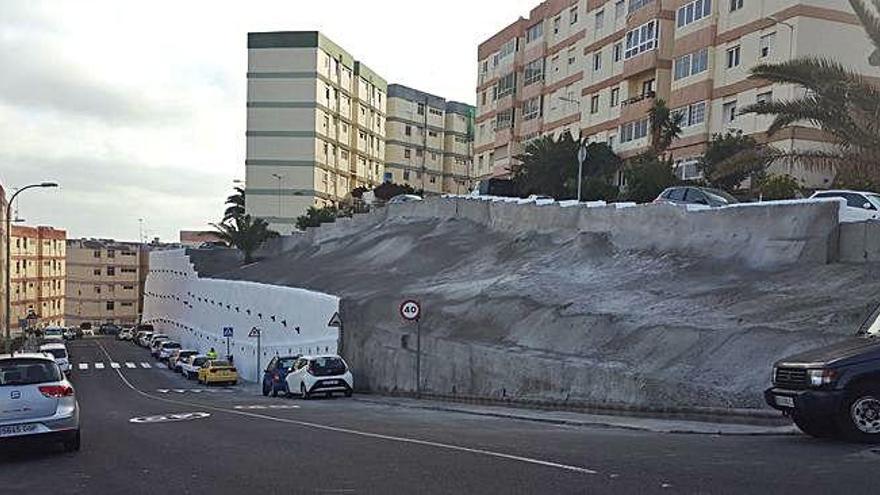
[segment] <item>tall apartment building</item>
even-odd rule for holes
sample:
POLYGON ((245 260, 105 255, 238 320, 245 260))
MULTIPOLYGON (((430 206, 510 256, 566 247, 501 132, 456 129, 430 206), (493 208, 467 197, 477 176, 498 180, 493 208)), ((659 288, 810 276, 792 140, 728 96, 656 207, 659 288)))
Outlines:
POLYGON ((249 214, 267 219, 273 229, 288 234, 293 228, 296 220, 308 207, 334 204, 345 198, 356 187, 378 185, 382 180, 384 170, 387 87, 385 80, 319 32, 265 32, 248 34, 246 190, 246 210, 249 214))
MULTIPOLYGON (((847 0, 548 0, 480 45, 478 59, 476 170, 504 176, 516 154, 534 137, 568 131, 594 141, 607 142, 620 155, 627 158, 644 150, 650 145, 648 111, 658 97, 684 116, 684 132, 671 146, 681 179, 696 176, 696 162, 714 133, 739 131, 783 149, 814 149, 826 146, 830 139, 816 128, 803 124, 767 137, 770 118, 739 114, 739 110, 754 102, 797 97, 798 88, 747 79, 752 68, 759 63, 776 63, 803 56, 826 56, 865 74, 880 75, 867 63, 872 49, 847 0)), ((810 172, 792 164, 780 165, 783 170, 804 180, 808 186, 827 187, 832 179, 828 173, 810 172)))
POLYGON ((89 323, 95 326, 105 323, 114 323, 122 325, 132 325, 137 323, 143 307, 143 284, 147 272, 148 252, 143 245, 136 243, 126 243, 109 240, 81 239, 72 239, 67 241, 67 262, 68 270, 65 320, 69 326, 79 326, 84 323, 89 323))
POLYGON ((32 227, 13 225, 11 232, 10 254, 11 260, 11 298, 11 322, 13 331, 20 330, 20 321, 32 314, 37 317, 36 326, 64 326, 66 265, 65 257, 66 249, 65 244, 66 232, 46 226, 32 227))
POLYGON ((473 122, 475 108, 470 105, 452 101, 398 84, 390 84, 388 88, 386 147, 384 181, 410 185, 416 189, 421 189, 430 194, 452 193, 459 194, 466 192, 475 178, 472 168, 473 122))

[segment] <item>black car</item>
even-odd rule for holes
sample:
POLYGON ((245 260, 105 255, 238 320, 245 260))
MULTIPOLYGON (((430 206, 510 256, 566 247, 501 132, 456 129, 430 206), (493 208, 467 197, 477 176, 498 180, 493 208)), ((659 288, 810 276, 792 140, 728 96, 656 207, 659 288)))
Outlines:
POLYGON ((662 192, 658 198, 654 201, 655 203, 684 205, 689 204, 713 207, 718 207, 731 205, 739 202, 735 197, 724 191, 717 189, 704 187, 683 186, 679 187, 671 187, 662 192))
POLYGON ((866 321, 855 336, 841 342, 795 355, 778 361, 773 368, 773 387, 765 391, 765 399, 768 404, 791 418, 802 431, 814 437, 842 437, 850 440, 864 442, 880 442, 880 307, 866 321))
POLYGON ((99 331, 100 335, 109 335, 114 336, 118 335, 121 330, 120 326, 110 323, 105 323, 100 326, 99 331))
POLYGON ((302 356, 296 355, 294 356, 275 356, 269 363, 264 371, 262 382, 262 390, 263 396, 267 396, 271 393, 274 398, 280 393, 287 395, 289 392, 286 377, 288 373, 293 367, 294 363, 302 356))

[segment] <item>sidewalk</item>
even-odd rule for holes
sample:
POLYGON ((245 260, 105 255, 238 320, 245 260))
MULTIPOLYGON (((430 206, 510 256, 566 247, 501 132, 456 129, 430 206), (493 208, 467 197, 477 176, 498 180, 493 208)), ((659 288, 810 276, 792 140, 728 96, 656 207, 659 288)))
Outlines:
POLYGON ((795 425, 767 426, 652 418, 605 415, 558 411, 551 411, 524 409, 496 406, 482 406, 449 402, 368 395, 355 395, 355 400, 371 404, 467 414, 561 425, 619 428, 657 433, 754 436, 763 435, 789 435, 800 434, 795 425))

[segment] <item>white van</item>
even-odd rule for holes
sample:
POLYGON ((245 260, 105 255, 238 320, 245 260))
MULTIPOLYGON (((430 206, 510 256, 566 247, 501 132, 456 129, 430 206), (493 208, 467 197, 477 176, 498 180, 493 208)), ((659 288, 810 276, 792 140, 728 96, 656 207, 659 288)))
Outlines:
POLYGON ((68 352, 66 346, 62 343, 47 343, 39 346, 39 352, 51 356, 59 367, 66 375, 70 375, 71 367, 68 352))

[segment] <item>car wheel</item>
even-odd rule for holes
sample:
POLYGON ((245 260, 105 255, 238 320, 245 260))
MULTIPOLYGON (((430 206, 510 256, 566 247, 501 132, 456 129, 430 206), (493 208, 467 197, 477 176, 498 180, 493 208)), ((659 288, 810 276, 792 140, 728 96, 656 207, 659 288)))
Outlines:
POLYGON ((310 395, 307 390, 303 382, 301 385, 300 389, 301 397, 305 400, 309 400, 311 396, 310 395))
POLYGON ((265 398, 266 397, 269 395, 270 391, 269 387, 264 383, 262 387, 262 394, 265 398))
POLYGON ((880 390, 873 387, 858 387, 848 393, 837 416, 837 424, 842 435, 848 440, 865 443, 873 443, 880 442, 880 390))
POLYGON ((791 416, 793 421, 802 432, 810 436, 817 438, 833 438, 839 433, 833 417, 828 417, 810 418, 793 411, 791 416))
POLYGON ((353 392, 351 391, 353 390, 346 390, 344 394, 345 396, 345 397, 349 398, 352 397, 353 392))
POLYGON ((333 397, 333 393, 331 392, 326 392, 325 394, 325 398, 330 399, 333 397))
POLYGON ((63 445, 66 452, 76 452, 80 450, 81 444, 81 437, 80 432, 78 429, 71 437, 64 441, 63 445))

